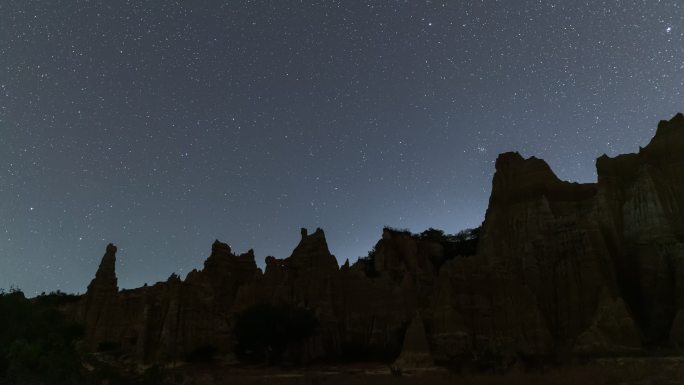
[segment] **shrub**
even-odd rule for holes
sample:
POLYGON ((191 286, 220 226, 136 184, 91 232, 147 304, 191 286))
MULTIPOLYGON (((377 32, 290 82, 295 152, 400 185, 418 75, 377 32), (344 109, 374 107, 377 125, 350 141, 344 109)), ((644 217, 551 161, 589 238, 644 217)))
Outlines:
POLYGON ((480 236, 481 227, 476 227, 478 228, 466 229, 461 231, 453 235, 442 235, 441 242, 444 248, 444 258, 436 267, 440 267, 445 261, 453 259, 457 257, 464 257, 476 255, 480 236))
POLYGON ((366 257, 361 257, 358 259, 363 265, 364 271, 367 277, 372 278, 379 276, 379 272, 376 270, 375 261, 376 256, 377 252, 374 246, 368 253, 366 257))

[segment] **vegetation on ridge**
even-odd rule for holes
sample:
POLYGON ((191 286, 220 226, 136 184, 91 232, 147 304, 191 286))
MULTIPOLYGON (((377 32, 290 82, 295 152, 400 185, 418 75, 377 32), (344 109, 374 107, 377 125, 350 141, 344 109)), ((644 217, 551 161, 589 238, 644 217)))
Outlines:
POLYGON ((73 301, 79 297, 57 292, 43 294, 33 299, 27 299, 19 289, 12 289, 8 292, 0 290, 0 384, 79 384, 81 366, 80 359, 74 344, 82 335, 83 329, 80 325, 65 319, 57 306, 73 301))
MULTIPOLYGON (((431 260, 432 264, 438 269, 447 261, 459 257, 464 257, 476 255, 481 230, 481 226, 462 230, 455 234, 445 234, 443 230, 430 228, 418 234, 412 233, 407 229, 401 229, 385 226, 382 230, 395 234, 410 236, 424 241, 438 243, 442 245, 444 249, 444 253, 442 257, 438 259, 431 260)), ((375 261, 377 253, 377 248, 380 242, 368 252, 366 257, 359 257, 358 261, 361 263, 367 276, 371 278, 377 277, 379 274, 376 267, 375 261)))

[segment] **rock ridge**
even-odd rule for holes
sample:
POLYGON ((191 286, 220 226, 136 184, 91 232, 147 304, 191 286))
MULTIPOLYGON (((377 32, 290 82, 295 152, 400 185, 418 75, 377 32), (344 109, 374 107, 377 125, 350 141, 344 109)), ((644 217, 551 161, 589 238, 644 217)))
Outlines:
POLYGON ((183 279, 174 274, 165 282, 130 290, 118 290, 115 268, 117 248, 110 243, 76 313, 86 326, 85 345, 92 351, 113 344, 142 363, 180 358, 209 345, 222 354, 230 354, 235 343, 232 331, 237 315, 254 304, 284 304, 311 309, 320 323, 316 333, 297 347, 298 355, 306 360, 341 357, 359 353, 394 360, 404 352, 400 363, 454 362, 493 353, 513 357, 636 354, 652 347, 684 348, 684 115, 678 114, 670 120, 659 122, 654 138, 637 153, 596 159, 598 182, 578 184, 560 180, 545 161, 513 152, 501 154, 496 161, 489 205, 479 235, 475 256, 451 255, 447 244, 428 230, 421 235, 385 228, 370 258, 340 265, 330 252, 323 229, 301 229, 301 240, 288 258, 266 257, 264 271, 257 267, 253 250, 236 255, 228 244, 215 240, 202 270, 193 270, 183 279), (413 345, 401 347, 404 339, 413 345))

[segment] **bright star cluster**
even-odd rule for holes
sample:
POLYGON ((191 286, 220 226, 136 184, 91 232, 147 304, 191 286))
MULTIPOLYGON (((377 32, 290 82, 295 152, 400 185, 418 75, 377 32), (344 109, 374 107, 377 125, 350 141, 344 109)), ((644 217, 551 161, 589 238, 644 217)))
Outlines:
POLYGON ((432 226, 450 232, 481 224, 486 209, 496 154, 512 150, 546 159, 562 179, 595 181, 594 158, 634 151, 648 142, 658 122, 684 109, 684 3, 676 0, 535 1, 338 1, 132 1, 0 0, 0 288, 15 285, 31 294, 46 290, 85 291, 108 241, 119 245, 119 285, 133 287, 201 267, 215 238, 227 241, 238 253, 254 247, 259 264, 268 255, 285 258, 298 241, 300 227, 325 228, 331 250, 341 262, 364 255, 376 242, 384 225, 420 231, 432 226))

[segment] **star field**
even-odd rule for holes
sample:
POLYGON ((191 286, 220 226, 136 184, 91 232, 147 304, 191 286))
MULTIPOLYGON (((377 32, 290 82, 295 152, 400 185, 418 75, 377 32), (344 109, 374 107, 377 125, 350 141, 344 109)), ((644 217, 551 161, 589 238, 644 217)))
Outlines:
POLYGON ((384 224, 419 231, 435 226, 450 233, 480 224, 485 215, 497 153, 513 150, 545 159, 561 178, 576 181, 595 181, 595 157, 635 151, 653 136, 657 122, 684 110, 684 3, 677 1, 494 1, 151 1, 145 2, 0 0, 0 288, 15 285, 31 294, 46 290, 84 291, 109 241, 119 245, 119 286, 133 287, 201 267, 215 238, 229 243, 237 253, 254 247, 259 264, 268 255, 286 258, 299 239, 299 227, 322 227, 339 262, 366 254, 379 238, 384 224))

